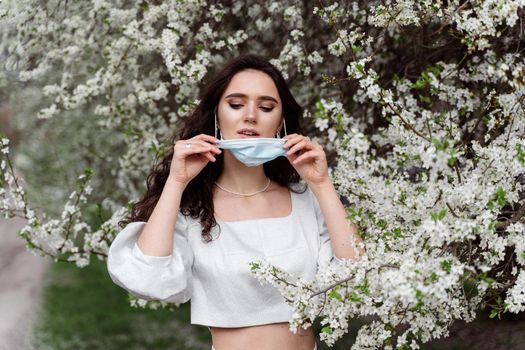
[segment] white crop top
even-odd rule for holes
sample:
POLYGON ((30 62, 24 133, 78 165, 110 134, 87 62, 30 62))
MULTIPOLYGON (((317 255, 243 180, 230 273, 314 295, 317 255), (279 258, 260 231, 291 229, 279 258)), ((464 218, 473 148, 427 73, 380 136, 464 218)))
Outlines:
POLYGON ((107 266, 110 277, 118 285, 139 298, 177 303, 184 303, 191 299, 191 324, 221 327, 240 327, 290 321, 293 311, 275 287, 265 283, 261 285, 250 270, 249 262, 265 258, 294 276, 313 280, 320 264, 340 263, 344 260, 334 256, 326 226, 318 201, 312 191, 308 188, 303 194, 290 191, 292 202, 292 212, 289 216, 235 221, 217 221, 221 228, 220 236, 216 226, 210 231, 215 240, 207 243, 201 240, 201 227, 199 221, 183 215, 179 212, 176 222, 172 254, 168 256, 147 256, 138 248, 137 239, 146 222, 131 222, 115 237, 109 248, 107 266))

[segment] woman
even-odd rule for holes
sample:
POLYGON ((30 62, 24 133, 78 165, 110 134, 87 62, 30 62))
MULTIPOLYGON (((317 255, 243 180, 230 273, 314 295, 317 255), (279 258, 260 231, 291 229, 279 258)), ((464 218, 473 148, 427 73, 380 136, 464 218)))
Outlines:
POLYGON ((275 288, 266 284, 261 285, 250 272, 249 262, 264 258, 296 276, 313 279, 319 265, 356 258, 365 251, 353 248, 361 242, 355 233, 356 226, 347 222, 345 210, 328 175, 326 156, 321 146, 299 133, 299 120, 303 112, 288 89, 280 72, 261 56, 244 55, 230 62, 206 87, 200 102, 191 116, 184 121, 172 150, 148 176, 148 189, 143 199, 134 205, 130 217, 121 223, 124 228, 112 242, 108 256, 108 271, 113 281, 133 294, 144 299, 183 303, 191 299, 191 323, 208 326, 212 335, 212 349, 223 350, 248 349, 317 349, 312 328, 292 333, 287 326, 293 312, 275 288), (307 186, 300 191, 300 178, 307 186))

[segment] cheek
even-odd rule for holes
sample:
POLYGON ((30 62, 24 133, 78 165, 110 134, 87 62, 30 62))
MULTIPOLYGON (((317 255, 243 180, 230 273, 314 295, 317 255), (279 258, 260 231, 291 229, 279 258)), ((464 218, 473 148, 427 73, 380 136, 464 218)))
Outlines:
POLYGON ((274 125, 277 129, 282 122, 282 113, 279 109, 279 111, 272 111, 272 118, 274 122, 274 125))
POLYGON ((220 117, 219 122, 221 125, 225 126, 230 125, 233 123, 237 122, 240 117, 240 111, 233 109, 226 105, 225 107, 219 108, 220 117))

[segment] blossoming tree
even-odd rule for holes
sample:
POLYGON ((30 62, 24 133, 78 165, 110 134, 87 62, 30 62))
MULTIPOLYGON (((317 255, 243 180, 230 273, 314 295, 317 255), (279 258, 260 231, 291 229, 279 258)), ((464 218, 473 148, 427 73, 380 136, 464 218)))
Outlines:
MULTIPOLYGON (((360 329, 353 349, 394 348, 418 348, 418 344, 446 336, 454 320, 472 321, 480 308, 491 307, 493 318, 505 312, 525 312, 525 208, 523 188, 525 165, 525 64, 523 58, 523 26, 525 1, 354 1, 350 2, 258 1, 85 1, 81 2, 20 0, 1 3, 1 55, 5 68, 0 74, 0 86, 11 86, 10 95, 14 101, 32 101, 16 109, 23 128, 65 127, 73 139, 84 127, 92 132, 81 134, 86 143, 73 152, 62 150, 67 167, 61 171, 78 176, 77 188, 67 195, 62 212, 54 216, 33 209, 21 179, 15 173, 7 138, 1 140, 0 186, 0 209, 6 217, 23 216, 29 221, 19 234, 34 253, 86 267, 92 255, 104 260, 109 244, 119 230, 116 224, 143 191, 145 177, 153 161, 171 146, 166 142, 179 120, 196 105, 199 88, 221 63, 243 51, 265 54, 284 74, 300 103, 306 107, 307 132, 325 146, 330 162, 330 174, 340 194, 348 200, 348 218, 358 224, 368 253, 357 262, 321 266, 314 282, 300 279, 263 260, 250 264, 255 278, 274 285, 296 310, 289 327, 293 330, 319 319, 323 326, 321 337, 330 346, 347 332, 350 317, 373 316, 373 321, 360 329), (113 214, 94 228, 85 212, 95 205, 113 214), (81 158, 87 171, 76 169, 81 158)), ((15 165, 25 173, 46 159, 27 151, 26 161, 15 165)), ((44 134, 39 134, 36 152, 49 150, 44 134)), ((134 299, 134 303, 155 308, 166 304, 134 299)), ((60 181, 46 186, 60 188, 60 181)))

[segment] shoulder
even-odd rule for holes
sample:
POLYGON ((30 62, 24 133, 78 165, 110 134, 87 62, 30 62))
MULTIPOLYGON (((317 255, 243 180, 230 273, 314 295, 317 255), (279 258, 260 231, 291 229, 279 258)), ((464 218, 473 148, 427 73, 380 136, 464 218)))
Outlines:
POLYGON ((289 186, 290 190, 298 194, 302 194, 306 193, 310 190, 307 184, 303 182, 293 182, 289 184, 289 186))
POLYGON ((300 196, 305 197, 309 197, 313 195, 313 193, 306 183, 302 182, 296 182, 294 183, 290 183, 289 186, 290 190, 300 196))
POLYGON ((308 186, 308 185, 302 182, 298 182, 296 183, 291 183, 290 186, 290 190, 294 196, 298 199, 299 202, 304 203, 307 205, 315 204, 315 200, 316 200, 315 196, 312 191, 308 186))
POLYGON ((179 210, 177 217, 177 225, 186 230, 193 227, 194 226, 199 225, 200 227, 200 221, 198 218, 194 218, 190 215, 183 214, 182 210, 179 210))

